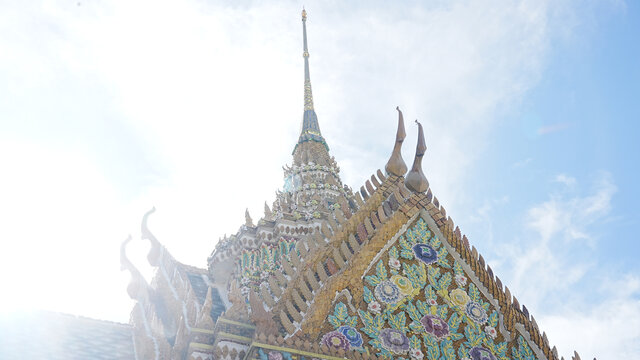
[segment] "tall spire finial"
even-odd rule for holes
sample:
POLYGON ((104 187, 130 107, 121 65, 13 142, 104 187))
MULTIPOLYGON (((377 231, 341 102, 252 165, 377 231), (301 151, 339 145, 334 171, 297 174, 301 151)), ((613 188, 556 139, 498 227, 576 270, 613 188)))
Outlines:
POLYGON ((421 193, 428 191, 429 184, 422 170, 422 159, 427 149, 422 126, 416 119, 416 123, 419 127, 418 140, 415 157, 412 168, 407 174, 405 180, 405 184, 407 188, 414 192, 421 193))
POLYGON ((310 80, 309 69, 309 55, 307 41, 306 24, 307 14, 305 9, 303 8, 302 12, 303 32, 303 54, 305 70, 304 98, 304 110, 314 110, 312 93, 310 80))
POLYGON ((318 123, 317 116, 314 109, 312 90, 309 69, 309 54, 307 42, 307 33, 306 28, 307 12, 303 7, 302 13, 303 35, 303 47, 304 69, 304 110, 302 128, 298 143, 295 147, 301 143, 308 141, 314 141, 322 143, 328 149, 325 141, 321 134, 318 123))

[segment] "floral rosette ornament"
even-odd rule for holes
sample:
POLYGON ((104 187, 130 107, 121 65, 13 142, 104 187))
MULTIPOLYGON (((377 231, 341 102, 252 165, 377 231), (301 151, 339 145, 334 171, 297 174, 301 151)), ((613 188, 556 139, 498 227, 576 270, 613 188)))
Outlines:
POLYGON ((404 354, 408 351, 410 347, 409 340, 405 334, 402 331, 394 329, 389 328, 385 328, 380 331, 379 338, 382 345, 385 349, 397 354, 404 354))
POLYGON ((430 245, 424 244, 417 244, 412 247, 415 257, 420 260, 426 264, 431 264, 436 262, 438 258, 438 253, 430 245))
POLYGON ((388 280, 385 280, 378 284, 375 288, 374 292, 376 297, 382 302, 388 304, 393 304, 399 301, 401 296, 400 290, 397 285, 392 282, 388 280))
POLYGON ((458 275, 460 274, 456 275, 455 275, 454 279, 457 284, 462 287, 466 285, 467 283, 467 278, 463 275, 458 275))
POLYGON ((497 335, 497 332, 495 328, 490 326, 487 326, 484 328, 486 333, 492 338, 495 339, 497 335))
POLYGON ((452 290, 449 295, 451 301, 454 305, 458 307, 463 308, 469 303, 470 299, 466 292, 462 289, 458 288, 453 290, 452 290))
POLYGON ((401 264, 399 260, 395 257, 389 257, 389 259, 388 263, 390 267, 396 270, 399 270, 401 266, 401 264))
POLYGON ((342 333, 338 331, 332 331, 327 333, 323 336, 320 343, 325 345, 329 348, 342 349, 346 351, 350 349, 350 343, 346 336, 342 333))
POLYGON ((376 301, 371 301, 368 305, 367 307, 369 311, 375 313, 375 314, 379 314, 380 313, 382 309, 380 303, 379 303, 376 301))
POLYGON ((413 287, 410 281, 406 277, 399 275, 393 275, 390 279, 391 282, 397 286, 400 291, 402 295, 410 295, 413 291, 413 287))
POLYGON ((465 311, 468 316, 475 322, 481 324, 485 323, 488 318, 487 314, 484 308, 479 304, 475 302, 469 302, 466 306, 465 311))
POLYGON ((497 360, 495 356, 487 349, 483 347, 474 347, 470 350, 469 355, 471 356, 471 360, 497 360))
POLYGON ((283 360, 283 354, 277 351, 270 351, 267 356, 268 360, 283 360))
POLYGON ((449 327, 447 322, 439 317, 432 315, 426 315, 420 320, 426 332, 434 336, 439 339, 446 337, 449 333, 449 327))
POLYGON ((349 342, 351 348, 359 348, 363 345, 363 340, 361 335, 354 327, 348 326, 340 326, 337 331, 344 335, 349 342))
POLYGON ((422 360, 424 357, 424 353, 418 348, 414 348, 410 349, 410 357, 415 360, 422 360))
POLYGON ((426 300, 427 304, 432 306, 436 306, 437 304, 437 300, 434 298, 430 298, 426 300))

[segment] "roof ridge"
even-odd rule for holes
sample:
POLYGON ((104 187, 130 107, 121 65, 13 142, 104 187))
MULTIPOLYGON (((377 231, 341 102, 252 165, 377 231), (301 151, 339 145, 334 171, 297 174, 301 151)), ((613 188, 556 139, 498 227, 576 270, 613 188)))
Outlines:
POLYGON ((13 316, 40 316, 56 317, 73 319, 90 321, 122 326, 127 327, 131 327, 130 323, 125 323, 116 321, 94 318, 82 315, 59 312, 51 310, 41 309, 37 309, 35 310, 14 312, 7 315, 9 316, 0 316, 0 318, 4 317, 13 316))

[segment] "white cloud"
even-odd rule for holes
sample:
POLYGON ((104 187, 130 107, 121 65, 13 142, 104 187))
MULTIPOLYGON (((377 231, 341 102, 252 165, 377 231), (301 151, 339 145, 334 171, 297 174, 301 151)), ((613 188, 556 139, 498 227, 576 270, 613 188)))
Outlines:
POLYGON ((0 217, 2 221, 2 250, 0 254, 0 273, 7 296, 0 297, 0 311, 4 312, 43 306, 59 311, 92 315, 99 318, 127 318, 122 309, 132 305, 126 296, 110 297, 96 297, 94 292, 86 289, 123 289, 128 279, 118 271, 118 241, 124 239, 128 226, 123 226, 132 213, 121 212, 124 207, 115 188, 106 181, 95 164, 81 154, 67 153, 56 151, 33 144, 4 140, 0 145, 0 168, 5 169, 0 179, 0 217))
MULTIPOLYGON (((604 270, 598 258, 599 248, 597 233, 593 231, 597 224, 605 221, 610 214, 612 198, 617 190, 611 175, 605 172, 600 172, 590 190, 586 193, 560 191, 552 193, 547 201, 533 206, 527 211, 524 221, 524 231, 518 234, 513 244, 504 247, 507 255, 495 268, 497 273, 504 275, 503 279, 520 301, 524 303, 537 320, 542 330, 546 331, 552 344, 566 357, 576 349, 585 358, 595 355, 599 358, 628 358, 636 355, 640 342, 640 279, 634 275, 623 277, 617 274, 611 274, 604 270)), ((557 175, 562 184, 570 183, 573 188, 580 189, 580 181, 567 175, 557 175)))
POLYGON ((557 174, 554 180, 567 186, 571 186, 575 185, 576 181, 577 180, 573 177, 569 176, 565 174, 557 174))
POLYGON ((565 306, 550 314, 542 316, 539 321, 561 353, 572 354, 576 348, 583 358, 589 358, 595 356, 600 359, 634 359, 640 351, 640 278, 634 275, 627 275, 618 279, 607 278, 601 280, 601 285, 590 287, 593 296, 604 294, 605 299, 595 304, 577 305, 569 293, 565 306))
MULTIPOLYGON (((603 172, 597 182, 595 192, 589 196, 565 199, 558 195, 552 195, 550 200, 529 209, 527 223, 528 227, 537 232, 540 236, 541 243, 546 245, 554 237, 558 237, 568 241, 580 239, 585 240, 591 240, 585 229, 590 225, 599 220, 611 210, 611 198, 616 191, 616 187, 613 182, 610 175, 603 172)), ((575 179, 562 174, 557 176, 555 180, 568 184, 575 184, 575 179)))
MULTIPOLYGON (((494 231, 493 227, 492 214, 495 209, 506 206, 509 202, 509 198, 507 196, 503 196, 503 197, 496 199, 485 200, 482 206, 476 210, 476 212, 469 217, 470 222, 483 225, 483 229, 481 233, 485 236, 488 243, 492 245, 494 238, 494 231)), ((498 261, 491 263, 496 267, 497 262, 498 261)))
POLYGON ((521 168, 526 166, 533 161, 533 159, 529 157, 529 158, 524 159, 514 162, 512 165, 513 168, 521 168))

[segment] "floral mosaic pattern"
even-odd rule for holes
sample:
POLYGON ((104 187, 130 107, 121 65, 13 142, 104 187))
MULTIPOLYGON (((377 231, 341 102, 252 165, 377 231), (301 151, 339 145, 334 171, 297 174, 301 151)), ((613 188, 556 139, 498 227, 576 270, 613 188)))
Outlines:
POLYGON ((347 339, 345 335, 338 331, 332 331, 326 334, 322 337, 321 343, 329 348, 333 348, 346 350, 350 350, 350 343, 348 339, 347 339))
POLYGON ((431 360, 535 360, 535 355, 521 336, 508 344, 499 332, 499 313, 486 300, 458 263, 453 258, 439 239, 429 229, 425 221, 420 218, 377 262, 365 276, 362 291, 365 303, 351 317, 343 303, 337 303, 333 315, 329 315, 329 321, 336 330, 326 334, 339 333, 349 340, 350 348, 365 346, 380 356, 396 359, 431 360), (351 335, 339 330, 348 327, 351 335))
POLYGON ((438 253, 429 245, 425 244, 415 244, 412 248, 416 258, 423 262, 427 264, 431 264, 437 261, 438 257, 438 253))
POLYGON ((420 321, 426 332, 434 336, 439 339, 441 339, 449 335, 449 327, 447 322, 439 317, 434 315, 425 315, 420 321))
POLYGON ((258 356, 260 360, 293 360, 291 354, 287 352, 283 352, 271 350, 268 350, 258 349, 258 356))
POLYGON ((400 290, 397 285, 390 281, 386 280, 376 285, 375 290, 375 294, 377 299, 381 302, 387 304, 395 304, 401 299, 401 295, 400 290))
POLYGON ((349 316, 347 308, 345 304, 339 301, 334 308, 334 313, 328 317, 329 322, 336 330, 327 333, 322 337, 321 344, 325 345, 330 348, 349 350, 362 350, 363 338, 358 329, 356 328, 358 320, 357 316, 349 316))
POLYGON ((349 326, 342 326, 338 328, 338 332, 339 332, 344 335, 347 340, 348 340, 350 347, 354 348, 358 348, 362 346, 363 342, 362 336, 361 335, 356 328, 349 326))
POLYGON ((394 353, 399 354, 403 354, 410 350, 409 340, 407 336, 401 331, 396 329, 386 328, 381 330, 379 334, 380 340, 382 347, 394 353))

